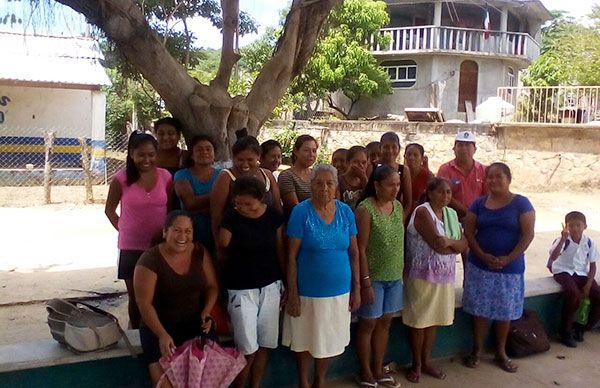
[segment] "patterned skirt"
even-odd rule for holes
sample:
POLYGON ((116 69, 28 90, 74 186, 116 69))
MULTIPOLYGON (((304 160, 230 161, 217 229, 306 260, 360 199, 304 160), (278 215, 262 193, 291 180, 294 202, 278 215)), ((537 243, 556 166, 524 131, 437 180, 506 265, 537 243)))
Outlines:
POLYGON ((522 316, 524 299, 524 274, 508 274, 483 270, 468 261, 465 268, 464 280, 463 303, 463 310, 472 315, 493 320, 505 321, 518 319, 522 316))

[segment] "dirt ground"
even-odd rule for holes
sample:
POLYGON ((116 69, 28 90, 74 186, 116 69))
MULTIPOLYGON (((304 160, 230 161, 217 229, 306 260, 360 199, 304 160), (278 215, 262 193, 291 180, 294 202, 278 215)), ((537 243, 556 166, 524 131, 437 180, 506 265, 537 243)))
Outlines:
MULTIPOLYGON (((94 189, 94 194, 99 203, 88 205, 83 204, 85 194, 83 188, 53 188, 53 204, 40 206, 42 198, 41 188, 0 188, 0 235, 2 239, 2 254, 0 258, 0 345, 45 338, 49 338, 44 302, 54 297, 76 297, 88 300, 114 313, 126 327, 127 321, 125 288, 123 282, 116 279, 116 233, 104 215, 102 203, 106 196, 106 187, 97 185, 94 189)), ((559 233, 564 213, 573 210, 583 211, 588 219, 588 233, 596 242, 600 242, 600 192, 588 193, 555 192, 551 193, 525 193, 533 203, 537 213, 536 236, 526 255, 527 265, 526 278, 549 276, 545 265, 550 244, 559 233)), ((458 285, 463 281, 460 274, 457 278, 458 285)))

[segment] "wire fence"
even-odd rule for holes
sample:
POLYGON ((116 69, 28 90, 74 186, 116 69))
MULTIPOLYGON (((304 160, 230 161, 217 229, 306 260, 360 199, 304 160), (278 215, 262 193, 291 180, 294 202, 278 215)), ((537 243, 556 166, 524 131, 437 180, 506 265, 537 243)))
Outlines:
MULTIPOLYGON (((124 132, 120 134, 111 134, 106 140, 103 133, 99 136, 67 128, 30 128, 1 126, 0 131, 0 187, 4 191, 18 190, 27 187, 44 187, 44 202, 50 203, 51 186, 86 186, 86 202, 93 202, 92 185, 104 185, 110 182, 114 174, 125 165, 128 134, 124 132)), ((0 205, 3 205, 1 197, 0 205)))

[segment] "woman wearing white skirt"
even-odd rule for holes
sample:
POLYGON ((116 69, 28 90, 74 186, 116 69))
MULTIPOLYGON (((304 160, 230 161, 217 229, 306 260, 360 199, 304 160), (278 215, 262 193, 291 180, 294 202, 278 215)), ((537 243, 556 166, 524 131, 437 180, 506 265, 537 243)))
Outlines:
POLYGON ((306 200, 294 207, 287 227, 288 248, 287 289, 288 293, 287 310, 284 320, 282 343, 296 353, 300 388, 314 387, 318 388, 325 387, 326 373, 332 357, 342 354, 350 340, 350 326, 351 312, 360 307, 360 291, 358 253, 356 238, 357 230, 354 215, 350 207, 335 199, 337 184, 337 171, 331 165, 318 165, 313 169, 311 179, 311 199, 306 200), (312 358, 315 365, 314 384, 309 383, 309 375, 312 358))

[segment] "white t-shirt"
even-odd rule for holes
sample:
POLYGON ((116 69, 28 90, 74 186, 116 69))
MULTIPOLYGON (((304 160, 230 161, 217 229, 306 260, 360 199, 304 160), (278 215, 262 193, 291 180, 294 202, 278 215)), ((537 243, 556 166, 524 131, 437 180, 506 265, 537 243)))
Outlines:
MULTIPOLYGON (((576 274, 580 276, 587 276, 589 272, 589 264, 598 261, 600 255, 595 244, 587 236, 583 235, 579 243, 574 242, 569 236, 564 244, 561 252, 557 259, 552 264, 551 270, 553 274, 558 274, 564 272, 568 273, 571 275, 576 274)), ((550 250, 550 254, 560 242, 560 238, 558 238, 554 241, 550 250)))

